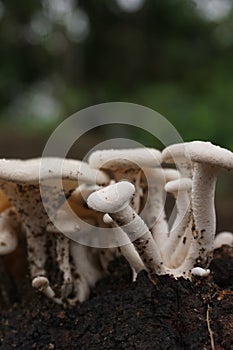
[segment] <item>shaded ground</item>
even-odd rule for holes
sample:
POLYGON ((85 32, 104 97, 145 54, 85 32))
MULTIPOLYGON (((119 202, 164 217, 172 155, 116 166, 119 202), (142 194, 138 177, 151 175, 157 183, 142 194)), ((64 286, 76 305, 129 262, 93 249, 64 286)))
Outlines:
POLYGON ((212 274, 208 279, 202 280, 198 279, 192 283, 183 279, 177 281, 167 276, 160 276, 160 285, 156 288, 148 279, 145 272, 141 273, 135 283, 130 283, 130 271, 123 259, 114 262, 110 268, 111 273, 109 277, 99 282, 94 291, 90 300, 75 308, 69 308, 65 309, 60 306, 51 304, 47 299, 31 290, 28 279, 19 289, 21 296, 21 301, 16 303, 7 310, 1 311, 0 324, 0 348, 5 350, 12 349, 101 349, 138 349, 142 350, 163 349, 186 349, 212 349, 214 344, 216 349, 233 349, 233 250, 226 247, 215 252, 215 258, 211 264, 212 274), (211 348, 211 335, 213 331, 212 342, 211 348))

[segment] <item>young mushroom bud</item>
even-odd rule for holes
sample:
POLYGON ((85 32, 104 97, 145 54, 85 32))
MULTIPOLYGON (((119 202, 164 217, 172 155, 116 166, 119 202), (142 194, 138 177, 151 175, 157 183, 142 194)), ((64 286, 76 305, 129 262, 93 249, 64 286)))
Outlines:
POLYGON ((224 231, 217 234, 214 240, 214 249, 217 249, 223 246, 223 245, 227 245, 233 247, 233 233, 231 232, 224 231))
POLYGON ((87 202, 88 206, 100 212, 108 213, 115 223, 123 229, 133 243, 143 262, 152 280, 155 284, 157 283, 156 274, 161 273, 162 262, 158 248, 147 226, 137 213, 134 211, 130 205, 131 200, 135 190, 134 186, 130 183, 126 181, 122 181, 112 185, 110 185, 98 191, 93 193, 88 197, 87 202))

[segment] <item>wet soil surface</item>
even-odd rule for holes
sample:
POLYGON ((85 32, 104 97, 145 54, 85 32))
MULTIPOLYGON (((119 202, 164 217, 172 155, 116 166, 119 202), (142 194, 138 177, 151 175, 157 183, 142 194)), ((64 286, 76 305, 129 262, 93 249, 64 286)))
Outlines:
POLYGON ((224 350, 233 349, 233 250, 227 246, 215 251, 215 257, 211 265, 211 275, 206 279, 197 278, 191 282, 183 279, 175 280, 168 276, 159 276, 159 286, 154 286, 149 280, 145 272, 140 273, 135 283, 130 282, 131 274, 129 268, 123 259, 116 260, 110 267, 110 273, 109 277, 99 282, 93 291, 90 299, 81 305, 74 308, 64 308, 53 304, 44 297, 30 288, 29 280, 25 280, 19 288, 18 294, 21 300, 16 302, 7 309, 1 310, 0 319, 0 348, 5 350, 12 349, 20 349, 24 350, 33 349, 86 349, 91 350, 98 349, 138 349, 142 350, 165 349, 177 350, 182 349, 204 350, 209 349, 224 350))

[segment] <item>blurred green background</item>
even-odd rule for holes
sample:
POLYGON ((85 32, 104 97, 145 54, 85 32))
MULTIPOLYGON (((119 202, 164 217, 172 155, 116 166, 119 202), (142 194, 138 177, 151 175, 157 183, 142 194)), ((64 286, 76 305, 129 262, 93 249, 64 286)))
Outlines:
MULTIPOLYGON (((0 157, 26 157, 39 155, 50 133, 64 119, 80 109, 99 103, 114 101, 134 102, 150 107, 165 116, 176 128, 185 141, 197 139, 208 140, 233 150, 233 73, 233 0, 61 0, 43 0, 39 1, 13 0, 0 1, 0 157)), ((229 198, 233 191, 229 176, 223 177, 220 184, 222 198, 229 198)), ((146 137, 139 135, 140 140, 146 137)))

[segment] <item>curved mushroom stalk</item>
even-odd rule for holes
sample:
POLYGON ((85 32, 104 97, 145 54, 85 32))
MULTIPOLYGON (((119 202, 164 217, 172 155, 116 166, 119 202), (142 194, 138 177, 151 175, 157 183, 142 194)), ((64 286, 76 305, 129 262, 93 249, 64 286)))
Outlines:
POLYGON ((134 246, 130 241, 128 237, 122 229, 118 226, 115 223, 108 214, 105 214, 103 219, 106 223, 110 223, 110 224, 115 232, 119 237, 121 243, 122 243, 119 249, 121 253, 127 261, 129 264, 131 268, 133 276, 133 281, 135 281, 138 274, 141 270, 145 269, 145 267, 139 255, 134 247, 134 246))
POLYGON ((157 246, 148 228, 144 222, 130 206, 130 202, 134 193, 135 189, 133 185, 127 181, 123 181, 112 185, 108 186, 103 189, 93 193, 88 197, 87 202, 88 206, 98 211, 108 213, 115 223, 123 229, 133 243, 143 262, 150 276, 151 280, 155 283, 157 283, 156 274, 161 273, 162 260, 157 246))
POLYGON ((144 167, 155 167, 161 164, 161 152, 157 150, 150 148, 136 148, 134 149, 130 149, 108 150, 97 151, 92 153, 89 159, 89 163, 91 167, 107 170, 112 172, 115 181, 126 180, 134 184, 135 188, 135 192, 131 200, 131 205, 138 214, 140 208, 140 204, 141 190, 140 186, 141 178, 141 169, 144 167))
POLYGON ((176 199, 177 215, 172 227, 170 231, 169 237, 164 246, 163 245, 162 255, 167 258, 166 262, 165 264, 171 268, 176 268, 181 265, 185 258, 187 254, 190 245, 192 234, 191 227, 192 223, 191 202, 189 193, 190 193, 192 186, 192 180, 188 178, 181 178, 176 180, 170 181, 165 185, 165 190, 173 194, 176 199))
POLYGON ((146 224, 150 228, 153 237, 156 243, 161 250, 164 243, 167 239, 169 230, 165 212, 164 208, 165 204, 165 193, 164 189, 165 181, 165 170, 160 168, 154 168, 156 169, 148 168, 144 168, 143 171, 146 179, 147 185, 147 198, 144 209, 141 215, 146 224))
POLYGON ((18 233, 20 229, 21 231, 21 224, 19 220, 19 218, 17 214, 13 208, 9 208, 4 211, 0 213, 0 255, 6 255, 11 253, 17 248, 18 240, 18 233))

